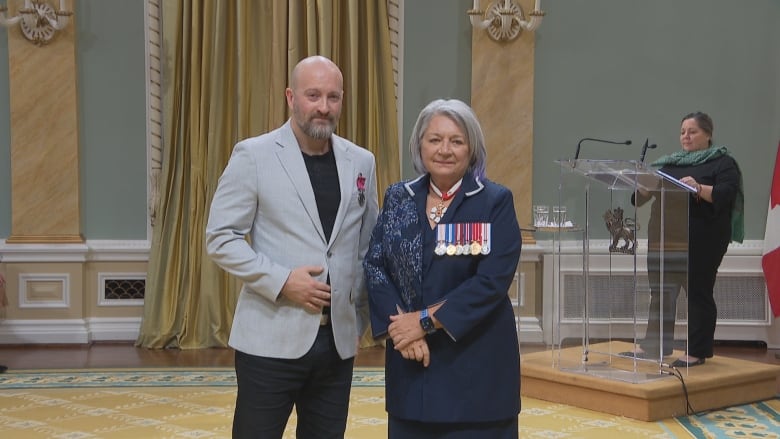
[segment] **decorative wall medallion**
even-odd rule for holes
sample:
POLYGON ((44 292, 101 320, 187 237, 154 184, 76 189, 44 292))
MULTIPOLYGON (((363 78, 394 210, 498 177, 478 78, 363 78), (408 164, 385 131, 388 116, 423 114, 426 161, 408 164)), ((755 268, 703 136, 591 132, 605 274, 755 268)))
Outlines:
POLYGON ((46 3, 32 2, 29 10, 26 10, 20 23, 20 27, 24 36, 29 40, 38 45, 43 45, 49 42, 54 35, 55 29, 51 23, 56 23, 58 18, 56 12, 53 7, 46 3))

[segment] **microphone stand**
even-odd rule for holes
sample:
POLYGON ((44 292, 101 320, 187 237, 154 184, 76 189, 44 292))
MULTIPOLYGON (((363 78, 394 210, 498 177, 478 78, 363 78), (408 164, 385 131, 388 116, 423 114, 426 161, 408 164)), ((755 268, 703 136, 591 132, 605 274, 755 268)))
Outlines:
POLYGON ((658 146, 655 144, 649 144, 649 139, 646 139, 646 140, 641 151, 639 162, 640 160, 640 163, 644 163, 645 158, 647 150, 648 149, 654 149, 658 146))
POLYGON ((631 140, 627 140, 622 142, 619 142, 601 139, 593 138, 583 138, 578 142, 574 158, 574 160, 577 160, 580 152, 581 144, 585 141, 592 141, 604 143, 624 145, 631 145, 631 140))

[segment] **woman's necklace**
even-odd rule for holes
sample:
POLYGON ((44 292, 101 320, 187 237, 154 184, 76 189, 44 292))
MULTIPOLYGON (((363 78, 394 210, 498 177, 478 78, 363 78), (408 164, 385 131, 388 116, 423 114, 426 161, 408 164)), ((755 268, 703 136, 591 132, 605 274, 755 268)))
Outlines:
POLYGON ((445 202, 453 198, 461 186, 462 180, 461 178, 448 192, 444 193, 439 189, 436 186, 431 180, 430 187, 439 198, 436 205, 431 208, 430 211, 429 217, 434 223, 438 224, 447 210, 445 202))

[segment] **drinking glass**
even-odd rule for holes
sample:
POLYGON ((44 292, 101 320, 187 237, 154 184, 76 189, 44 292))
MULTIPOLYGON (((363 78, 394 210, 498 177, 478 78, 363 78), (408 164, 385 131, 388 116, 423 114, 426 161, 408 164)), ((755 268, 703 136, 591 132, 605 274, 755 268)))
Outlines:
POLYGON ((555 226, 564 227, 567 221, 567 210, 565 206, 553 206, 552 209, 553 222, 555 226))
POLYGON ((534 213, 534 226, 540 227, 544 227, 548 225, 549 221, 549 207, 545 205, 535 205, 533 209, 534 213))

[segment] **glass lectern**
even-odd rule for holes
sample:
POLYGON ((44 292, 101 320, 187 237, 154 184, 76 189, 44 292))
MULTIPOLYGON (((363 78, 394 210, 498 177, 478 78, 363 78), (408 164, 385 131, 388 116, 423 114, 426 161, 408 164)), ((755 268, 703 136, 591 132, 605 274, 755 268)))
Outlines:
POLYGON ((566 212, 567 218, 541 230, 552 234, 553 252, 553 360, 558 369, 631 382, 642 382, 663 377, 663 366, 687 351, 687 304, 686 295, 688 272, 688 201, 693 188, 639 161, 581 159, 560 161, 560 174, 558 209, 566 212), (634 355, 636 345, 642 347, 644 355, 634 355))

